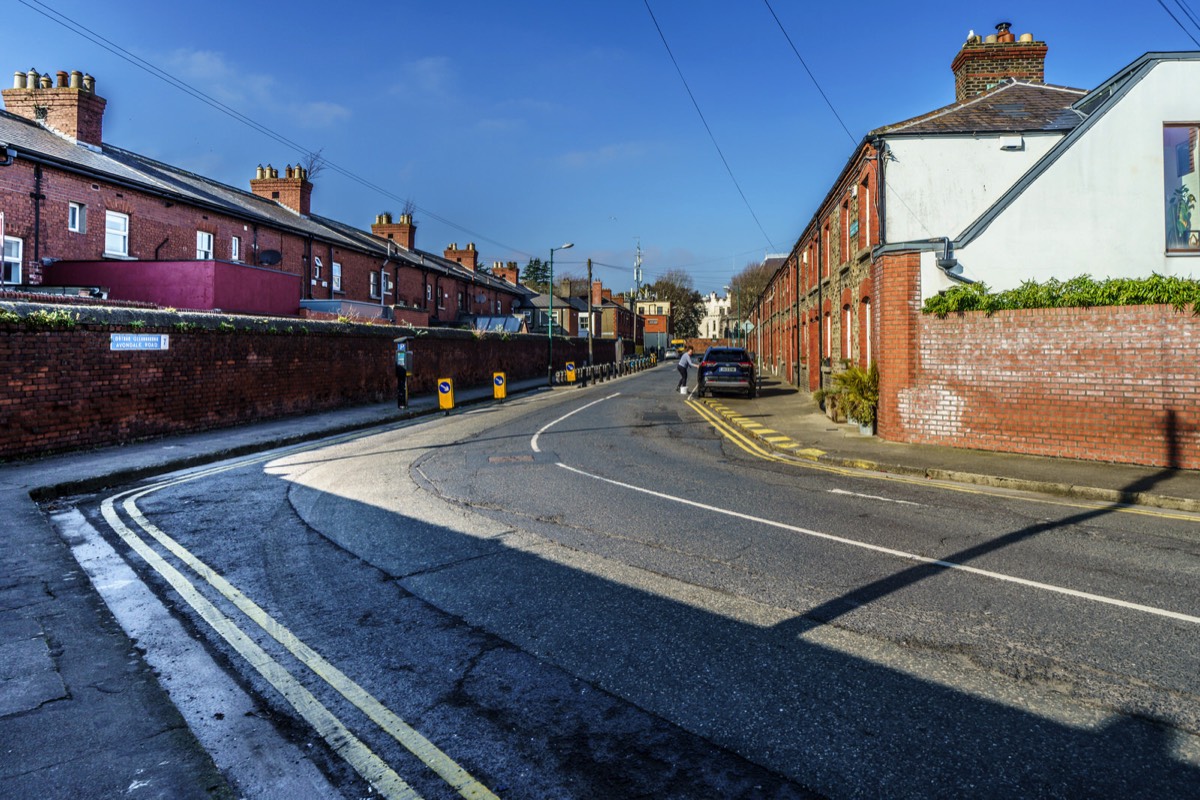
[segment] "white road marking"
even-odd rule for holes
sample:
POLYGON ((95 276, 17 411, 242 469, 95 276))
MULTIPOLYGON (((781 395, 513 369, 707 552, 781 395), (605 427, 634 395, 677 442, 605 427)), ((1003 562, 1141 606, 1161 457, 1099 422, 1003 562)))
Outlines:
POLYGON ((901 500, 880 496, 858 493, 840 489, 829 489, 828 493, 869 499, 898 504, 914 506, 919 506, 922 504, 911 501, 901 500))
POLYGON ((541 451, 538 445, 538 441, 541 434, 560 422, 592 406, 613 398, 619 396, 621 392, 617 392, 579 407, 547 424, 537 431, 531 440, 531 447, 534 452, 540 453, 541 451))
POLYGON ((665 500, 690 506, 714 513, 741 519, 787 531, 863 549, 902 559, 968 573, 1022 586, 1189 623, 1200 625, 1200 617, 1031 580, 867 543, 697 502, 596 475, 559 462, 557 466, 581 476, 665 500))
MULTIPOLYGON (((318 733, 383 795, 392 798, 420 798, 415 792, 280 665, 212 604, 178 571, 121 521, 115 510, 116 502, 125 497, 122 508, 138 526, 205 580, 265 632, 274 638, 318 677, 365 713, 370 719, 468 800, 497 800, 495 795, 406 722, 293 634, 219 574, 147 520, 135 504, 140 498, 162 489, 279 457, 281 450, 211 467, 143 488, 124 492, 104 500, 101 510, 110 527, 170 583, 189 604, 290 702, 318 733)), ((290 455, 363 436, 358 433, 285 449, 290 455)))

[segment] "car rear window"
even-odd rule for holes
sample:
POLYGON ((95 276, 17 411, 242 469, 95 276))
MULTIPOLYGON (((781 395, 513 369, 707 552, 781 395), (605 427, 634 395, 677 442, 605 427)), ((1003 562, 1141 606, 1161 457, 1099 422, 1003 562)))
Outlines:
POLYGON ((749 361, 746 351, 739 349, 710 349, 704 356, 704 361, 721 362, 738 362, 749 361))

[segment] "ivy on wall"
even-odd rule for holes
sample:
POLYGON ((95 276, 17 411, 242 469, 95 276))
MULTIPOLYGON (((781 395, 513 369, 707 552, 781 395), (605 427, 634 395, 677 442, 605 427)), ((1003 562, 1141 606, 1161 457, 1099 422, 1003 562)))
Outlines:
POLYGON ((1051 279, 1043 283, 1026 281, 1016 288, 994 293, 983 283, 958 285, 927 299, 922 312, 944 318, 949 314, 970 311, 982 311, 989 315, 1002 310, 1073 307, 1144 305, 1170 305, 1180 311, 1191 305, 1194 315, 1200 316, 1200 280, 1164 276, 1156 273, 1146 278, 1114 278, 1098 281, 1086 274, 1064 281, 1051 279))

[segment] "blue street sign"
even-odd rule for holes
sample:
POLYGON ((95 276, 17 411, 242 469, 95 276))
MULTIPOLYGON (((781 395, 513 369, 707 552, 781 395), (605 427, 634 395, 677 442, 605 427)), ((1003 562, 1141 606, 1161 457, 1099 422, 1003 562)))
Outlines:
POLYGON ((441 381, 438 385, 438 389, 440 394, 446 394, 450 393, 451 389, 451 384, 447 381, 441 381))
POLYGON ((494 382, 496 386, 503 386, 505 382, 505 376, 502 374, 495 374, 494 378, 494 382))

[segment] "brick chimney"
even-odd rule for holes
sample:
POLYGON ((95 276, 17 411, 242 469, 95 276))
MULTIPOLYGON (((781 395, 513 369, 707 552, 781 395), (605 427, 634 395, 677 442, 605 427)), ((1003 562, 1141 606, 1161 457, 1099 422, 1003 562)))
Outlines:
POLYGON ((99 147, 102 143, 102 122, 106 100, 96 95, 93 77, 76 71, 69 73, 60 70, 53 79, 49 73, 40 76, 33 68, 26 73, 14 72, 13 88, 1 91, 6 111, 38 123, 55 132, 78 143, 99 147))
POLYGON ((1045 83, 1044 64, 1048 48, 1044 42, 1034 41, 1032 34, 1022 34, 1019 40, 1010 31, 1011 23, 1003 22, 996 26, 997 32, 983 39, 972 33, 951 64, 955 79, 956 102, 963 102, 984 93, 1008 78, 1034 83, 1045 83))
POLYGON ((463 265, 472 271, 476 271, 477 259, 477 252, 475 243, 469 243, 465 249, 459 249, 457 243, 452 243, 444 250, 444 257, 463 265))
POLYGON ((591 304, 594 306, 598 306, 602 304, 603 292, 602 282, 598 280, 593 280, 591 290, 591 304))
POLYGON ((414 250, 416 227, 410 214, 401 214, 398 222, 394 222, 391 214, 386 212, 376 217, 375 223, 371 227, 371 232, 376 236, 392 240, 405 249, 410 251, 414 250))
POLYGON ((256 171, 256 177, 250 181, 251 191, 257 196, 274 201, 304 217, 309 217, 313 184, 307 180, 307 171, 301 166, 286 166, 285 177, 280 178, 277 170, 269 165, 265 168, 259 164, 256 171))
POLYGON ((492 272, 493 276, 506 281, 512 284, 517 285, 519 281, 519 270, 516 262, 509 262, 506 264, 498 261, 493 263, 492 272))

